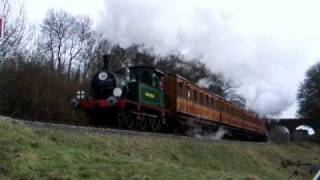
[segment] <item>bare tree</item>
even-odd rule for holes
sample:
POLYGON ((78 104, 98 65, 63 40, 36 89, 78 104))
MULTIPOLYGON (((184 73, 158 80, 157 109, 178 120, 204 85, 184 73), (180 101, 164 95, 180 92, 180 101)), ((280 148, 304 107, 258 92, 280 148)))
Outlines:
POLYGON ((200 58, 196 58, 189 60, 182 55, 180 54, 170 54, 170 55, 160 58, 156 63, 156 67, 165 71, 172 73, 176 73, 182 76, 195 83, 198 83, 199 81, 208 77, 210 73, 209 69, 207 68, 205 64, 200 61, 200 58))
POLYGON ((80 68, 78 69, 82 70, 78 72, 82 74, 82 79, 86 79, 91 77, 90 76, 97 72, 102 66, 102 55, 110 53, 111 47, 111 45, 109 41, 105 39, 101 33, 96 32, 92 32, 90 37, 86 43, 83 53, 81 55, 81 61, 80 68))
POLYGON ((226 79, 222 74, 218 74, 212 73, 208 76, 207 83, 209 84, 207 89, 222 97, 228 98, 227 97, 230 95, 234 95, 234 90, 238 88, 239 88, 239 84, 236 83, 230 79, 226 79))
POLYGON ((42 36, 41 37, 43 41, 41 44, 41 48, 49 61, 50 71, 55 69, 61 73, 66 71, 68 80, 70 79, 71 74, 72 70, 72 66, 76 66, 79 62, 81 55, 85 50, 87 45, 91 38, 92 34, 91 26, 92 22, 88 17, 82 16, 74 16, 62 10, 57 11, 53 9, 49 10, 46 18, 45 18, 41 27, 42 36), (77 62, 74 61, 77 60, 77 62))
POLYGON ((3 38, 0 42, 0 63, 10 58, 12 59, 20 53, 22 48, 25 30, 25 20, 24 5, 21 1, 17 1, 13 2, 8 0, 0 0, 0 4, 4 5, 0 8, 1 15, 4 19, 4 27, 3 38))

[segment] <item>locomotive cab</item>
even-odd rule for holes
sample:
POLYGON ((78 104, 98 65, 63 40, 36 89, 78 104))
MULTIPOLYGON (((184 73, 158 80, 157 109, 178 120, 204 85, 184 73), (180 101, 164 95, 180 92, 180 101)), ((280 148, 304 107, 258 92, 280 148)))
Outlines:
POLYGON ((135 66, 130 68, 130 77, 128 85, 127 96, 128 99, 131 100, 148 105, 162 107, 162 109, 165 105, 164 100, 165 99, 163 89, 163 80, 165 75, 166 77, 166 74, 159 70, 154 67, 144 66, 135 66))
POLYGON ((130 68, 130 81, 134 82, 138 82, 143 83, 149 86, 151 86, 158 89, 160 88, 159 85, 161 82, 162 77, 166 75, 161 71, 153 67, 143 66, 135 66, 130 68))

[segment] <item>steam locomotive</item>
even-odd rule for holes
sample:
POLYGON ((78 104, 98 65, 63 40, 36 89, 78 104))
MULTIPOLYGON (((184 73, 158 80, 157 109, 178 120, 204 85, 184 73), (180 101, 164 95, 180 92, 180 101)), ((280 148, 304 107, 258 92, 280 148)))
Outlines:
POLYGON ((198 86, 177 74, 166 73, 152 66, 135 66, 128 68, 123 68, 113 72, 109 68, 110 55, 105 55, 103 68, 91 79, 91 89, 88 97, 80 96, 73 102, 77 108, 84 110, 90 117, 90 121, 96 125, 103 125, 117 127, 123 129, 132 129, 146 131, 173 133, 188 135, 213 133, 222 127, 227 131, 226 137, 262 141, 267 140, 267 132, 265 122, 259 119, 255 114, 251 113, 240 107, 227 101, 219 96, 212 93, 198 86))

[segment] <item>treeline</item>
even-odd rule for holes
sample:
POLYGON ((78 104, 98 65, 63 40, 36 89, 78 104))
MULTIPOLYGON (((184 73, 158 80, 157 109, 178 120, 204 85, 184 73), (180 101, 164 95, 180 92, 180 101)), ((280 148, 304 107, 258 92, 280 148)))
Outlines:
POLYGON ((227 80, 220 74, 211 72, 208 67, 197 58, 193 59, 187 59, 182 55, 177 53, 161 57, 148 50, 142 45, 135 45, 125 48, 113 44, 104 37, 102 33, 95 30, 92 26, 92 22, 90 18, 83 16, 75 16, 61 10, 49 10, 44 20, 38 27, 28 28, 23 10, 23 6, 19 6, 19 13, 14 13, 8 0, 1 0, 4 5, 2 10, 7 23, 3 32, 4 37, 0 43, 0 114, 30 119, 78 124, 87 124, 87 119, 82 112, 73 110, 69 103, 78 89, 88 89, 88 85, 91 78, 102 66, 102 56, 105 54, 111 54, 111 69, 116 69, 124 66, 145 65, 152 65, 171 73, 177 73, 196 83, 199 83, 206 88, 242 106, 245 106, 245 100, 239 95, 233 92, 237 86, 233 81, 227 80))

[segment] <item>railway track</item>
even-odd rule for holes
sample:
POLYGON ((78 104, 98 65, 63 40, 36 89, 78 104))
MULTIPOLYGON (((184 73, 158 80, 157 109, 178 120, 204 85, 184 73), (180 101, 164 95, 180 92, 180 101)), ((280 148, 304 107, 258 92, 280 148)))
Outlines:
POLYGON ((35 130, 61 131, 71 133, 89 133, 101 135, 116 135, 129 136, 144 137, 148 137, 169 138, 174 139, 189 140, 194 141, 194 140, 206 142, 217 143, 243 143, 266 144, 262 142, 239 141, 233 140, 228 140, 213 138, 213 136, 205 136, 197 135, 193 137, 178 135, 158 133, 127 130, 116 129, 108 128, 95 127, 85 126, 80 126, 64 124, 51 123, 47 122, 42 122, 26 120, 16 119, 4 116, 0 116, 0 122, 7 122, 13 124, 17 124, 25 126, 35 130))

